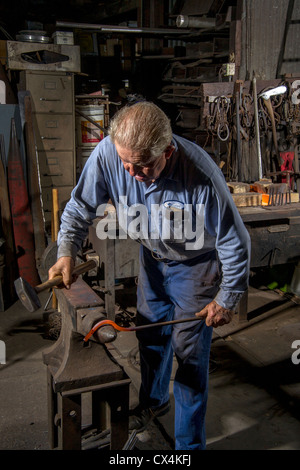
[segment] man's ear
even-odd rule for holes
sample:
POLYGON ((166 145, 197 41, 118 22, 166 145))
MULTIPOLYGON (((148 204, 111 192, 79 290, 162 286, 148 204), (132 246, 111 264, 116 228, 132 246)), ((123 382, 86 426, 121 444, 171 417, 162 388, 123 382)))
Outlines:
POLYGON ((165 152, 165 157, 167 161, 172 155, 175 149, 175 146, 174 146, 170 144, 166 149, 165 152))

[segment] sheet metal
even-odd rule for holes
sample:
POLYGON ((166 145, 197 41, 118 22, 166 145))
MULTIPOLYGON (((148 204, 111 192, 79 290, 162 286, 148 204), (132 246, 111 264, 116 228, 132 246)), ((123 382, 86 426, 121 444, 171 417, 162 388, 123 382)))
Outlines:
MULTIPOLYGON (((300 35, 300 24, 291 24, 288 32, 284 56, 284 60, 288 60, 288 62, 283 62, 282 66, 281 73, 295 73, 299 72, 300 76, 300 55, 299 51, 300 35)), ((300 21, 300 0, 295 0, 294 10, 292 17, 292 21, 300 21)))
MULTIPOLYGON (((247 75, 251 77, 254 70, 257 78, 265 80, 276 78, 276 69, 285 27, 285 23, 288 5, 288 1, 276 0, 266 0, 263 2, 260 0, 244 0, 243 5, 242 28, 242 61, 240 71, 240 79, 246 79, 247 75)), ((295 24, 290 26, 288 34, 284 59, 288 57, 297 57, 298 53, 297 51, 300 37, 300 24, 295 24)), ((297 62, 284 62, 282 68, 282 73, 287 72, 297 72, 299 65, 297 62)), ((296 0, 293 16, 293 19, 300 19, 300 0, 296 0)))

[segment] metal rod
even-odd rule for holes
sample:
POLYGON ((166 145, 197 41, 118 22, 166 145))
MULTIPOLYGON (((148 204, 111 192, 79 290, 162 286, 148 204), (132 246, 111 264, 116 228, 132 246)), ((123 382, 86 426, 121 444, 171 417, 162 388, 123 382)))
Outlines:
POLYGON ((274 112, 270 98, 268 99, 264 99, 264 102, 269 114, 271 120, 272 126, 273 141, 276 155, 279 167, 281 166, 282 162, 279 151, 277 139, 276 123, 275 120, 274 112))
POLYGON ((113 326, 116 330, 121 331, 129 332, 142 330, 150 328, 163 326, 170 325, 178 323, 182 323, 203 320, 203 318, 194 316, 194 317, 185 319, 181 319, 163 322, 153 323, 145 325, 136 326, 130 327, 122 327, 117 324, 113 321, 108 319, 106 320, 102 320, 94 325, 93 327, 89 332, 84 338, 84 343, 86 343, 93 334, 100 328, 105 325, 109 325, 113 326))
POLYGON ((235 96, 236 102, 236 123, 237 143, 237 175, 238 181, 241 181, 242 179, 241 171, 242 155, 241 136, 240 131, 241 133, 240 116, 240 92, 237 92, 235 96))
POLYGON ((191 318, 175 320, 163 322, 154 323, 150 324, 137 326, 128 328, 128 331, 137 331, 149 328, 156 327, 171 325, 175 324, 180 323, 190 322, 203 320, 203 318, 199 317, 194 317, 196 318, 191 318))
POLYGON ((252 82, 253 84, 253 91, 255 118, 256 141, 257 151, 258 160, 259 180, 263 178, 262 159, 261 151, 260 138, 259 118, 258 115, 258 103, 257 90, 257 86, 256 77, 254 77, 252 82))
POLYGON ((112 32, 130 33, 141 34, 160 34, 164 35, 173 34, 177 35, 185 33, 191 33, 191 30, 187 29, 176 29, 160 28, 132 27, 124 26, 108 25, 88 23, 67 22, 63 21, 56 21, 56 26, 61 27, 93 30, 101 32, 112 32))
POLYGON ((216 26, 216 20, 215 18, 195 17, 191 16, 179 15, 176 19, 176 23, 177 27, 181 28, 183 27, 198 28, 202 29, 211 28, 215 28, 216 26))

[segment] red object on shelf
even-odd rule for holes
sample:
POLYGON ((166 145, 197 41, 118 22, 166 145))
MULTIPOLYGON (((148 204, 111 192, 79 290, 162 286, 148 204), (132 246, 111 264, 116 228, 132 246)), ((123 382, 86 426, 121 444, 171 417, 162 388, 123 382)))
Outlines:
POLYGON ((287 183, 292 187, 291 181, 292 179, 292 175, 294 172, 293 163, 295 155, 294 152, 280 152, 280 156, 283 160, 283 164, 281 165, 280 170, 282 173, 281 178, 281 182, 283 183, 287 183))
POLYGON ((14 239, 19 275, 24 278, 27 282, 34 286, 40 282, 35 259, 35 254, 34 235, 32 217, 21 157, 19 146, 17 138, 14 118, 12 118, 11 123, 10 145, 8 154, 7 169, 8 184, 14 239))

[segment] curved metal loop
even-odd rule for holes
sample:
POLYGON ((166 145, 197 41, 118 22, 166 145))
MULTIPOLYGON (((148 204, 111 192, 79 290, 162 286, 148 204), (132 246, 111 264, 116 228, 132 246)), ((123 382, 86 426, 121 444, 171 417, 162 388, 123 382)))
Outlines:
POLYGON ((227 123, 220 123, 218 126, 217 131, 217 135, 220 140, 224 142, 225 142, 229 139, 230 133, 229 127, 227 123), (224 132, 225 130, 225 137, 222 137, 222 135, 224 132))
POLYGON ((224 112, 227 114, 229 110, 230 100, 226 96, 222 95, 222 96, 217 97, 215 101, 217 102, 217 108, 219 112, 224 112))

